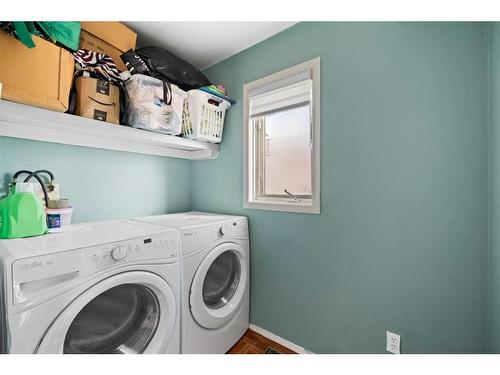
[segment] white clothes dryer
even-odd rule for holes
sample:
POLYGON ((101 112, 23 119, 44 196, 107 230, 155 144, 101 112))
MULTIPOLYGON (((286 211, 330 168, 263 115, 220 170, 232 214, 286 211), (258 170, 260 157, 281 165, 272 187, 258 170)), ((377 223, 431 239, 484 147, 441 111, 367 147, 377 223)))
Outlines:
POLYGON ((181 353, 225 353, 237 342, 249 327, 250 259, 248 226, 246 217, 193 212, 139 218, 135 219, 141 221, 179 229, 181 236, 182 248, 181 269, 181 353))
POLYGON ((73 225, 70 231, 29 238, 0 240, 1 324, 2 353, 180 353, 180 305, 179 301, 180 283, 180 239, 177 231, 137 221, 125 220, 73 225))

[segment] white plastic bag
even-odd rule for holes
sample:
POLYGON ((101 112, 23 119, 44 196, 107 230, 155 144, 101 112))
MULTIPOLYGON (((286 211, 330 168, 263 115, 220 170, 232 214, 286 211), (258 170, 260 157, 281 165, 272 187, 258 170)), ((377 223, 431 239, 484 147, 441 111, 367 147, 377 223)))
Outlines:
POLYGON ((181 134, 182 116, 182 110, 187 93, 172 84, 172 100, 170 105, 164 104, 163 99, 163 82, 158 79, 144 75, 137 74, 132 76, 125 84, 126 89, 129 97, 129 105, 126 118, 126 123, 133 127, 167 134, 176 135, 181 134))

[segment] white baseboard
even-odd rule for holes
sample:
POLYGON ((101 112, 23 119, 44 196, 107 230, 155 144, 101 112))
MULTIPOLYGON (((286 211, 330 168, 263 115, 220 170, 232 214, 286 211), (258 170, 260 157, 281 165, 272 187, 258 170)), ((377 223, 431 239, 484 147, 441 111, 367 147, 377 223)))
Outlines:
POLYGON ((250 323, 249 328, 259 334, 271 340, 276 342, 281 345, 299 354, 313 354, 309 351, 300 346, 285 339, 260 327, 250 323))

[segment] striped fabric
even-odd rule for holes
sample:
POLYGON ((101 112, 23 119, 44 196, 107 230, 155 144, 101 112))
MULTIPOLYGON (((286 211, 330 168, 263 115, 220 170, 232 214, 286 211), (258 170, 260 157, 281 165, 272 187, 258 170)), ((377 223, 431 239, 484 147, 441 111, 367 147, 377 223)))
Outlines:
POLYGON ((107 56, 107 55, 91 51, 84 49, 80 49, 72 54, 76 62, 76 67, 77 73, 80 71, 90 71, 95 73, 110 81, 121 83, 121 79, 117 68, 111 57, 107 56))

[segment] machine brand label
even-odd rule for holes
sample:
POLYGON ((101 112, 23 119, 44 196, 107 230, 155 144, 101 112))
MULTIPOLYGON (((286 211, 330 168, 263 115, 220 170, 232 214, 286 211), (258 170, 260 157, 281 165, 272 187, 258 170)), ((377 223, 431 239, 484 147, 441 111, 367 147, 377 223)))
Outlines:
POLYGON ((37 268, 42 266, 42 262, 38 261, 32 261, 34 262, 22 264, 20 267, 21 270, 26 271, 33 270, 31 269, 37 268))

